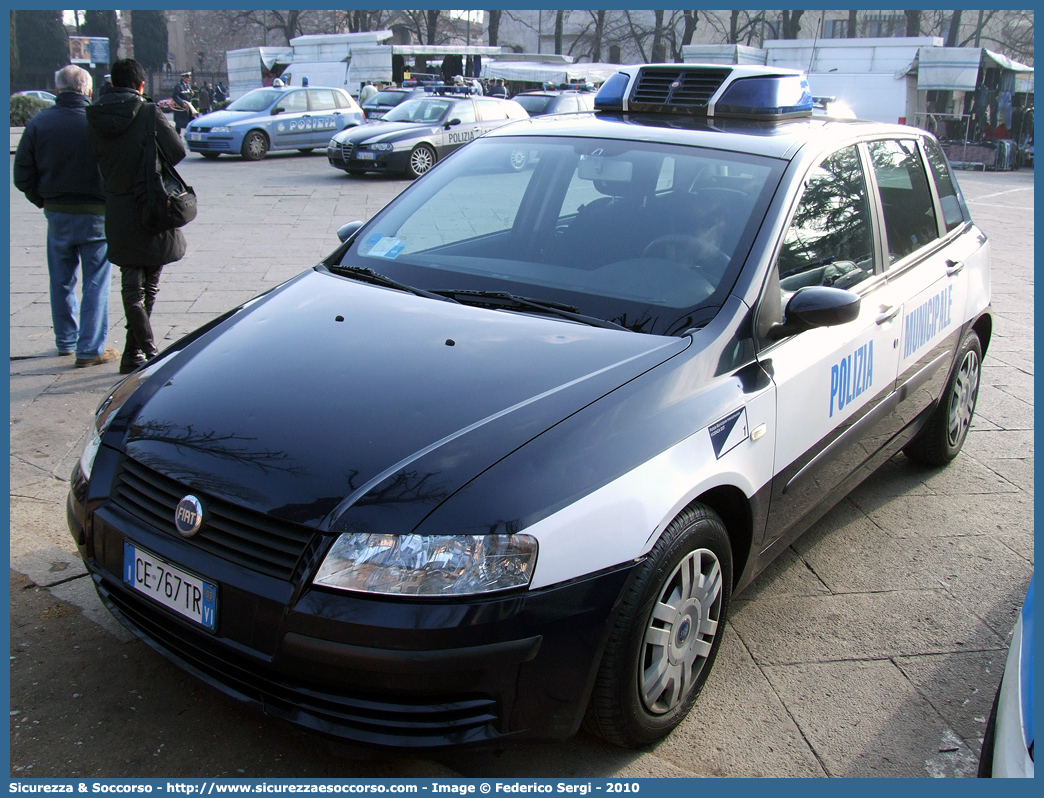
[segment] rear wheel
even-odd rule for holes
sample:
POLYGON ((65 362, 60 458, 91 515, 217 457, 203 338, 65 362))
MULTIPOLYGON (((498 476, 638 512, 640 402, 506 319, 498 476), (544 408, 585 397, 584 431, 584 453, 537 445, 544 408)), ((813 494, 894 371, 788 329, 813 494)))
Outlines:
POLYGON ((248 133, 245 137, 242 144, 241 151, 242 156, 249 160, 261 160, 266 156, 269 146, 267 138, 261 131, 254 130, 248 133))
POLYGON ((715 512, 696 502, 679 515, 665 531, 629 585, 617 615, 597 675, 585 721, 588 728, 612 744, 631 749, 654 742, 670 733, 688 714, 707 679, 718 650, 731 596, 732 578, 732 554, 726 528, 715 512))
POLYGON ((435 163, 437 156, 433 149, 427 145, 422 144, 416 146, 410 153, 408 161, 408 173, 412 178, 416 178, 430 170, 435 163))
POLYGON ((965 441, 970 428, 976 404, 981 375, 982 350, 978 335, 970 331, 964 338, 958 354, 956 370, 950 378, 939 404, 925 425, 903 450, 910 459, 923 464, 937 466, 946 464, 958 454, 965 441))

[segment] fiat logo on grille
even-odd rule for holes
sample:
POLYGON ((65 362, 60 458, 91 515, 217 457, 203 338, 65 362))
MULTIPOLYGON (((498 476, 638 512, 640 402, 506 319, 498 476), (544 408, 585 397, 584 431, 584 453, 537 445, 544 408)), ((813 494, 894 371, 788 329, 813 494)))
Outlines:
POLYGON ((203 518, 203 509, 199 500, 194 495, 187 495, 181 499, 175 510, 175 524, 178 532, 185 537, 192 537, 199 531, 203 518))

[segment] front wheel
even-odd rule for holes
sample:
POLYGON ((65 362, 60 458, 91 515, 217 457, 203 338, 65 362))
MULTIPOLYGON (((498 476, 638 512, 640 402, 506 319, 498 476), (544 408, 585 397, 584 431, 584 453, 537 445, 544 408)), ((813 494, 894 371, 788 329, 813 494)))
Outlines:
POLYGON ((688 715, 708 676, 718 651, 731 596, 732 580, 732 552, 726 528, 714 510, 695 502, 675 519, 660 538, 628 586, 617 615, 596 678, 585 722, 589 729, 607 741, 624 748, 638 748, 668 735, 688 715))
POLYGON ((982 350, 980 341, 976 332, 969 332, 963 340, 957 358, 957 367, 947 384, 939 404, 925 425, 903 449, 904 454, 916 462, 933 466, 945 465, 959 453, 966 439, 974 414, 981 377, 982 350))
POLYGON ((431 169, 434 165, 436 161, 436 154, 433 149, 426 145, 422 144, 417 146, 411 151, 408 161, 407 170, 410 177, 416 178, 422 175, 431 169))
POLYGON ((255 161, 263 159, 267 153, 269 145, 265 134, 260 131, 255 130, 248 133, 244 139, 242 144, 241 151, 242 156, 246 159, 255 161))

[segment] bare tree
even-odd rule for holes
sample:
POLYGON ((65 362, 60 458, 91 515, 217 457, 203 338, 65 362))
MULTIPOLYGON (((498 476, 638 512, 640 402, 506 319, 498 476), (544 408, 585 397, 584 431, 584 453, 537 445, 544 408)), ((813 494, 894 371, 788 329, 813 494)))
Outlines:
POLYGON ((666 61, 663 44, 664 30, 664 10, 654 10, 654 27, 651 50, 651 62, 658 63, 666 61))
POLYGON ((854 9, 850 9, 849 12, 847 28, 846 34, 847 38, 857 38, 858 34, 858 10, 854 9))
POLYGON ((904 10, 904 14, 906 18, 906 37, 919 37, 921 34, 920 30, 921 24, 921 18, 922 12, 919 10, 904 10))
POLYGON ((562 54, 563 50, 564 16, 564 10, 556 10, 554 34, 555 54, 562 54))
POLYGON ((487 10, 488 18, 488 23, 487 27, 488 37, 488 42, 489 46, 498 46, 499 34, 499 27, 502 10, 487 10))
POLYGON ((945 46, 950 47, 957 47, 960 37, 960 31, 962 11, 959 9, 953 11, 945 42, 945 46))
POLYGON ((782 28, 781 33, 783 39, 795 39, 799 38, 800 32, 800 24, 801 18, 805 12, 802 10, 782 10, 782 28))

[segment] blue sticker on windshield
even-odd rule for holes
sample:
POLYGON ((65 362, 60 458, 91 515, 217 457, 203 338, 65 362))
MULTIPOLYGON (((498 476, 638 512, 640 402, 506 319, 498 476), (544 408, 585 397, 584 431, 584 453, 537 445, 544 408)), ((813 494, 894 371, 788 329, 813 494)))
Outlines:
POLYGON ((365 247, 361 254, 365 256, 392 259, 396 258, 406 247, 406 243, 400 239, 393 237, 384 235, 377 233, 368 238, 365 243, 365 247))

